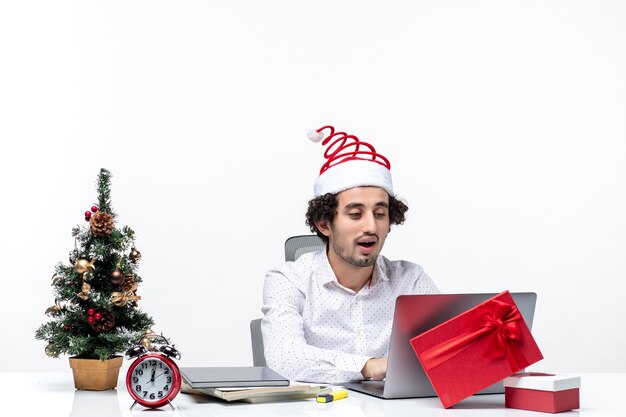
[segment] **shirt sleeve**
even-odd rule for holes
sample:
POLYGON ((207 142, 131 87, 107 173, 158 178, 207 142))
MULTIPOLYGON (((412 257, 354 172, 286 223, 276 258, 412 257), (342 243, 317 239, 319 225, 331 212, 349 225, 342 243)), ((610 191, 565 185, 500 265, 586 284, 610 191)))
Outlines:
POLYGON ((414 282, 412 293, 415 294, 439 294, 440 291, 432 279, 422 270, 418 277, 414 282))
POLYGON ((263 296, 264 300, 262 310, 264 314, 261 326, 263 338, 265 358, 268 366, 290 380, 306 382, 335 384, 353 380, 363 380, 361 370, 370 357, 316 347, 308 344, 304 336, 302 312, 305 300, 305 294, 280 271, 272 270, 266 275, 263 296))

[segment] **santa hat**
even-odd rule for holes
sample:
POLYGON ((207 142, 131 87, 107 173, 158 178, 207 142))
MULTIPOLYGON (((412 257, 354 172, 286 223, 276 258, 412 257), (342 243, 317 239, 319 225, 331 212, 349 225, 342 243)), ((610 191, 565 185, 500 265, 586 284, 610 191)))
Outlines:
POLYGON ((389 160, 377 152, 371 144, 359 140, 356 136, 341 132, 336 132, 334 126, 324 126, 308 133, 308 138, 314 142, 321 142, 323 146, 327 146, 324 155, 326 161, 320 169, 320 174, 314 183, 314 194, 316 198, 327 193, 335 194, 348 189, 361 186, 375 186, 385 189, 389 195, 394 196, 389 160), (324 138, 327 130, 328 136, 324 138))

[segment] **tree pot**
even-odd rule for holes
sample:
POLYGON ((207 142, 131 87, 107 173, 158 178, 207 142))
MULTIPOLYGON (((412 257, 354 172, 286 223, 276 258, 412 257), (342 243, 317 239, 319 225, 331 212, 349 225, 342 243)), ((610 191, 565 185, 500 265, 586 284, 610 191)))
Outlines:
POLYGON ((114 356, 113 358, 104 361, 97 359, 84 359, 70 356, 69 360, 73 373, 75 388, 79 390, 87 390, 100 391, 112 389, 116 387, 119 373, 123 360, 123 356, 114 356))

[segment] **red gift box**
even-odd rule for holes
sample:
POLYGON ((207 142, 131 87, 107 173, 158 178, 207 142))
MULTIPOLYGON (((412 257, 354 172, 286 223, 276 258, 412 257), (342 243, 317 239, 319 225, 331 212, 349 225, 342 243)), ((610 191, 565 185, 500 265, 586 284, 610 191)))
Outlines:
POLYGON ((447 408, 475 393, 542 359, 543 357, 513 299, 507 290, 467 311, 413 338, 410 342, 443 406, 447 408))
POLYGON ((579 397, 580 377, 539 373, 521 373, 504 378, 505 394, 505 407, 544 412, 556 413, 580 408, 579 401, 579 397))

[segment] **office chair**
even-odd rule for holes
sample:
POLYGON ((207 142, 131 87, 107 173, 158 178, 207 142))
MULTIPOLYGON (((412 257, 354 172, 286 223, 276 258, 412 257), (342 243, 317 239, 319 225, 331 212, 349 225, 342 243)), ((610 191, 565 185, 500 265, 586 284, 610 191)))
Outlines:
POLYGON ((267 366, 264 356, 264 348, 261 330, 261 318, 251 320, 250 325, 251 338, 253 359, 253 366, 267 366))
MULTIPOLYGON (((303 254, 306 253, 325 249, 325 243, 316 235, 301 235, 288 238, 285 242, 284 247, 286 261, 294 261, 303 254)), ((253 366, 266 366, 264 354, 264 348, 261 330, 261 318, 251 320, 250 325, 253 362, 253 366)))
POLYGON ((300 235, 291 237, 286 240, 284 245, 285 253, 285 261, 294 261, 299 258, 302 254, 325 249, 325 244, 322 239, 315 235, 300 235))

